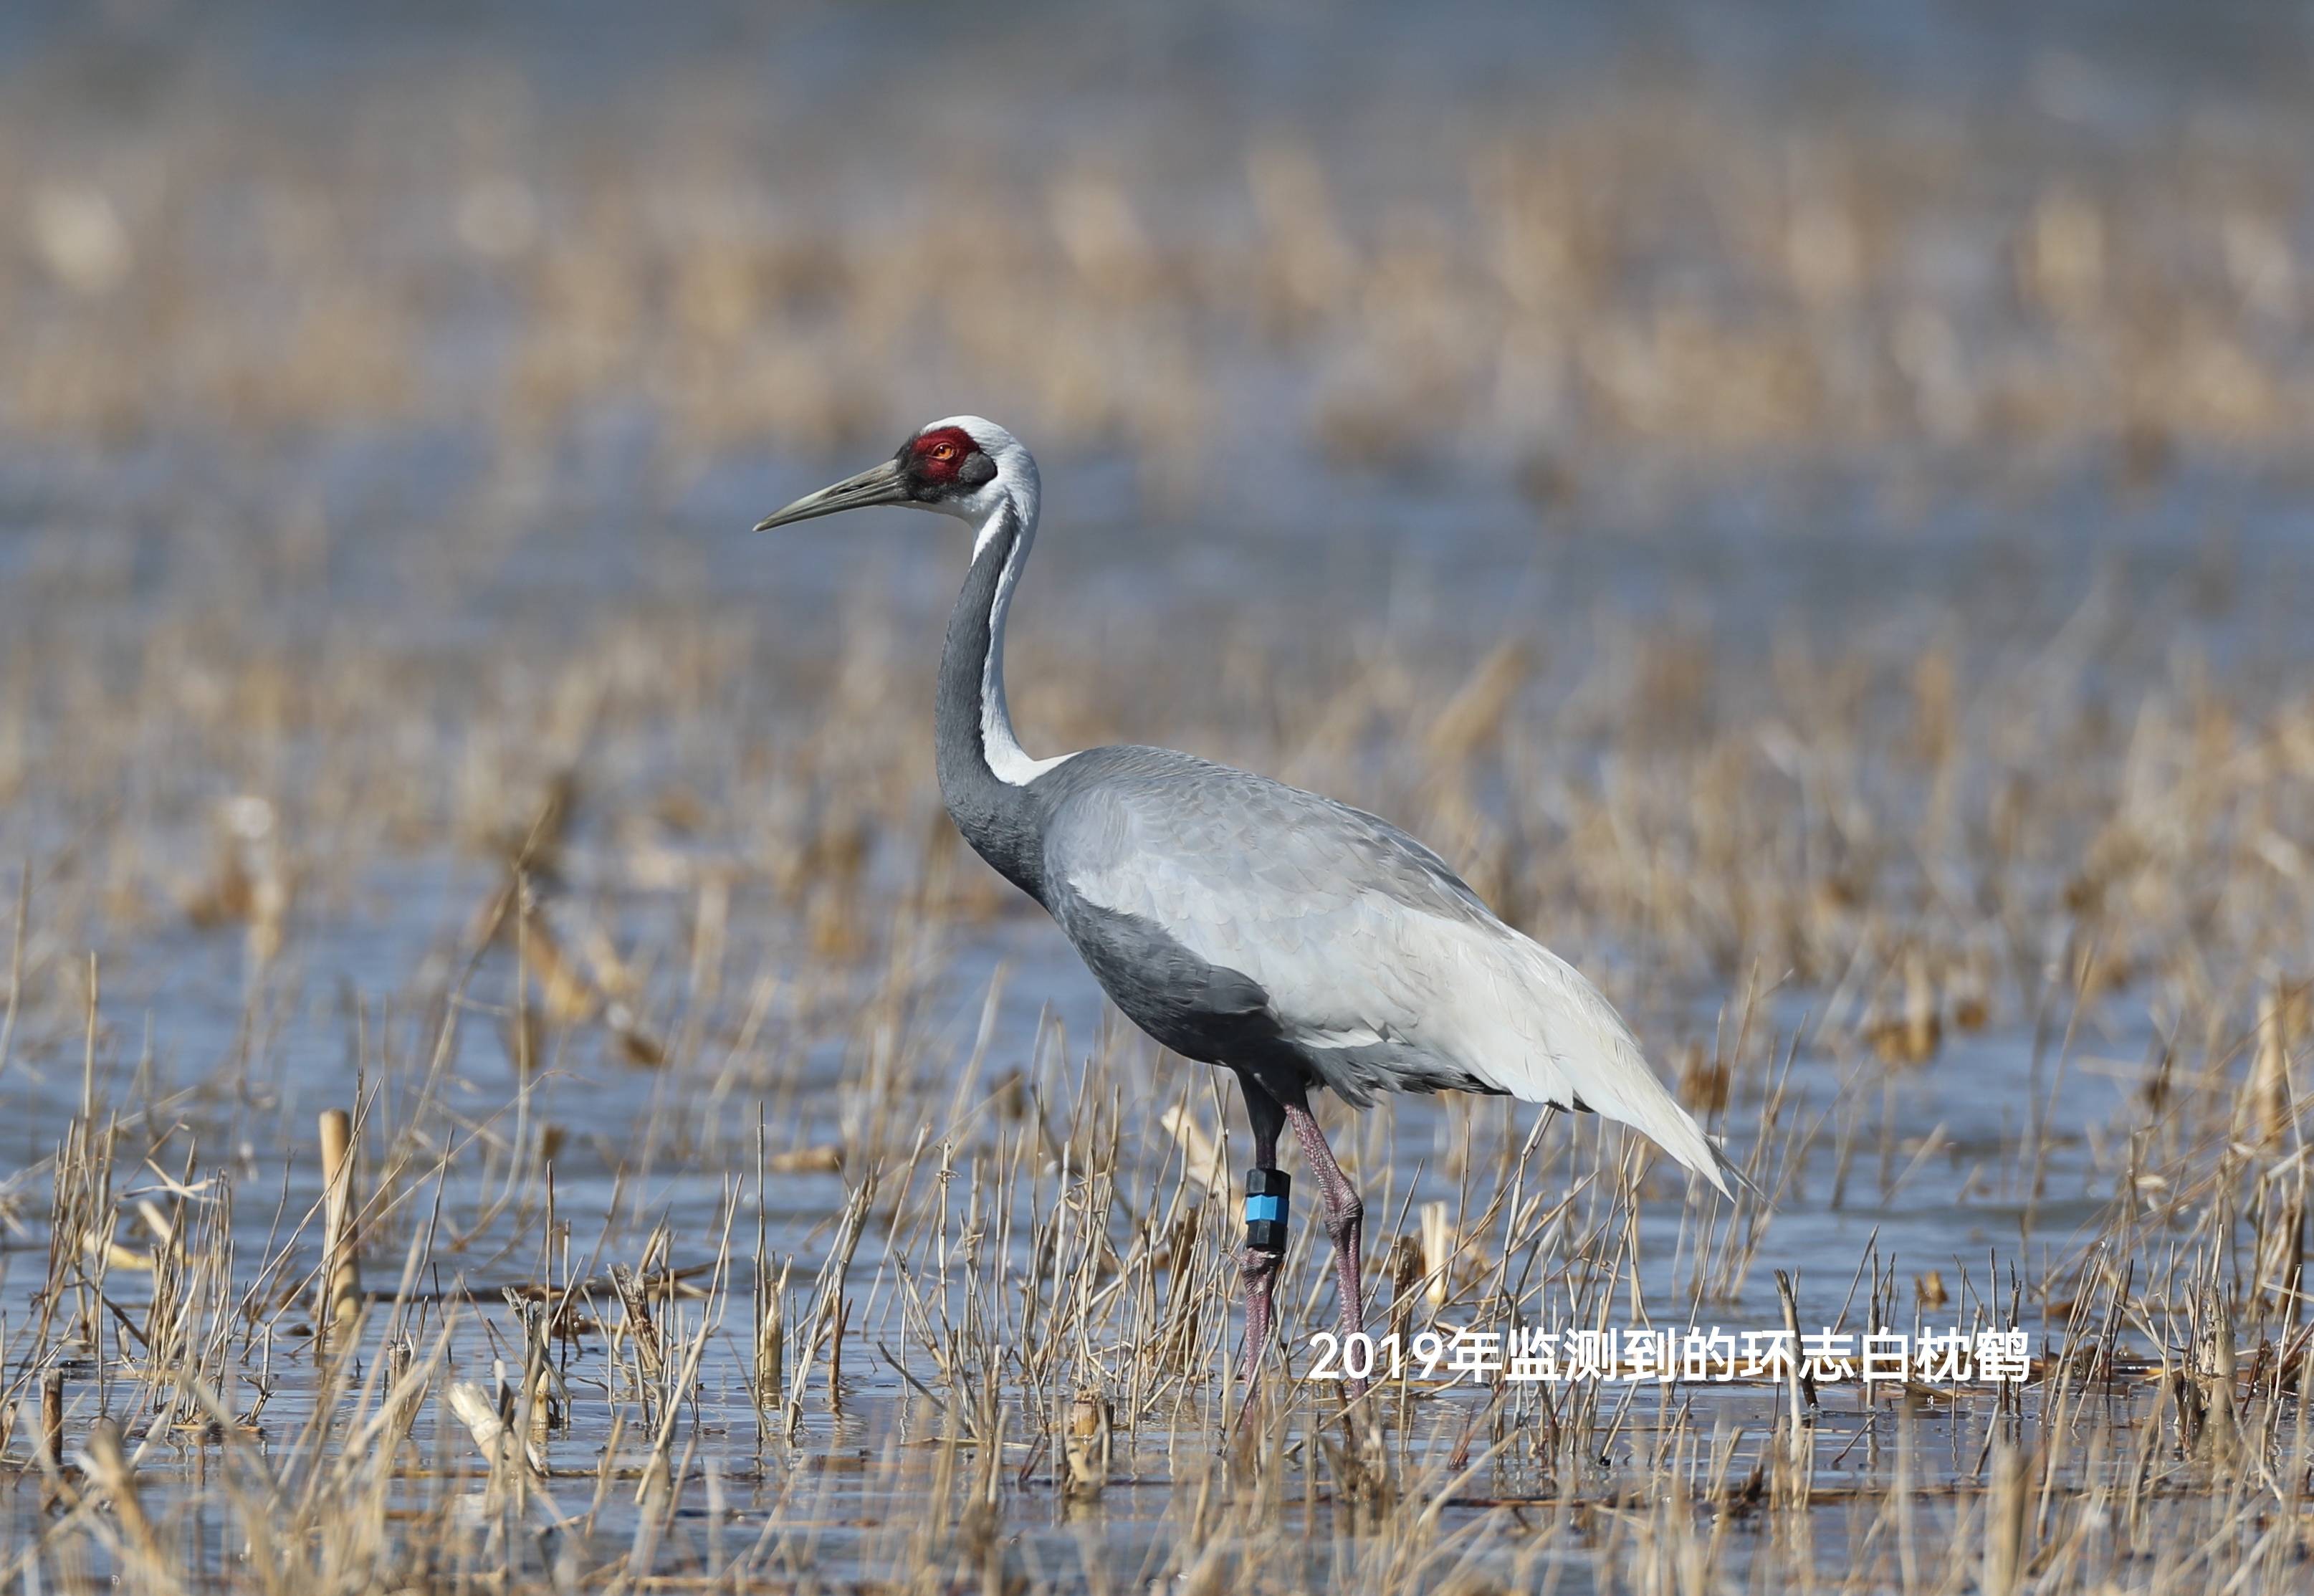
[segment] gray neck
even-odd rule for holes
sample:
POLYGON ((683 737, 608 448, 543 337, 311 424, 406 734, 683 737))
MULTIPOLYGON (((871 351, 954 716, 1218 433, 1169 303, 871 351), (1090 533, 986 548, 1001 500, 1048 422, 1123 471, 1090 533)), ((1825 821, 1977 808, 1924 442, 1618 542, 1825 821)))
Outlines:
POLYGON ((979 532, 970 569, 949 618, 936 695, 935 736, 938 774, 946 807, 965 838, 989 864, 1030 895, 1042 900, 1041 817, 1026 784, 1044 767, 1028 760, 1013 735, 1005 702, 1002 675, 1003 628, 1011 594, 1035 534, 1035 512, 1003 496, 979 532))

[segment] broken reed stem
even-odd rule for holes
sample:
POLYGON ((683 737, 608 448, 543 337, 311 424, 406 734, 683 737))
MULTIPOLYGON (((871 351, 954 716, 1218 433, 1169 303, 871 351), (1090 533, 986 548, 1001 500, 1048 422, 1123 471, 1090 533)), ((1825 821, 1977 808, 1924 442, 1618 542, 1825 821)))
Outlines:
POLYGON ((543 1474, 547 1466, 544 1454, 535 1443, 520 1435, 502 1414, 492 1393, 476 1381, 454 1381, 445 1388, 445 1402, 468 1432, 476 1447, 493 1471, 494 1482, 504 1469, 508 1478, 526 1468, 534 1474, 543 1474))
POLYGON ((2216 1456, 2229 1459, 2236 1456, 2240 1435, 2236 1388, 2239 1370, 2232 1317, 2220 1300, 2220 1311, 2214 1316, 2211 1349, 2211 1405, 2205 1433, 2216 1456))
POLYGON ((63 1466, 63 1397, 64 1377, 62 1370, 51 1369, 42 1378, 40 1398, 40 1435, 44 1470, 51 1474, 60 1472, 63 1466))
POLYGON ((776 1277, 771 1275, 766 1261, 759 1255, 756 1263, 757 1319, 754 1392, 760 1436, 769 1432, 769 1414, 784 1400, 785 1326, 783 1307, 788 1271, 784 1264, 776 1277))
POLYGON ((1455 1246, 1449 1205, 1445 1201, 1433 1201, 1423 1204, 1419 1216, 1423 1264, 1426 1274, 1426 1296, 1434 1311, 1444 1307, 1450 1294, 1450 1267, 1455 1246))
POLYGON ((2287 1054, 2287 993, 2280 985, 2269 984, 2259 996, 2251 1075, 2242 1110, 2246 1139, 2261 1147, 2274 1145, 2286 1135, 2293 1116, 2287 1054))
POLYGON ((1786 1371, 1788 1410, 1788 1452, 1805 1495, 1812 1468, 1812 1433, 1804 1398, 1800 1334, 1795 1290, 1788 1274, 1780 1269, 1774 1273, 1790 1351, 1786 1371))
POLYGON ((319 1129, 324 1186, 324 1253, 318 1322, 324 1338, 351 1327, 359 1314, 361 1304, 358 1250, 354 1220, 351 1117, 344 1109, 329 1109, 320 1114, 319 1129))

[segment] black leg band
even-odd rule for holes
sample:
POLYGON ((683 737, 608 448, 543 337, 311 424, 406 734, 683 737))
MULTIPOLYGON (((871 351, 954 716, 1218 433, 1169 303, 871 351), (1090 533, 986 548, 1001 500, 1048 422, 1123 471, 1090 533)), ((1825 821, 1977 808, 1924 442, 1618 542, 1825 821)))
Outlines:
POLYGON ((1244 1210, 1246 1227, 1245 1246, 1248 1250, 1280 1256, 1285 1251, 1287 1211, 1291 1186, 1290 1176, 1276 1168, 1257 1168, 1248 1173, 1244 1210))

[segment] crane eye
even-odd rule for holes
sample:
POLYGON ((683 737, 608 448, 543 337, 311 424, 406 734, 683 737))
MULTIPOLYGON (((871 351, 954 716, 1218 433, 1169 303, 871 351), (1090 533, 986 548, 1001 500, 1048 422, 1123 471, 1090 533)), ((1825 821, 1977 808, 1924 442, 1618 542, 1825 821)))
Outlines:
POLYGON ((934 460, 944 463, 953 460, 958 453, 953 444, 943 442, 935 445, 930 452, 930 457, 934 460))

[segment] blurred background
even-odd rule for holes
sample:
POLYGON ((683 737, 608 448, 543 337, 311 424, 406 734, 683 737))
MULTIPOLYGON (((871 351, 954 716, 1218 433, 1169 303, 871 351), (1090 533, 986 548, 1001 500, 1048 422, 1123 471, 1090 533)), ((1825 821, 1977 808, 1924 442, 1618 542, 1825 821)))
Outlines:
MULTIPOLYGON (((2221 1272, 2298 1335, 2307 1175, 2295 1125, 2314 1028, 2314 6, 2268 0, 1198 4, 1158 6, 8 0, 0 17, 0 1296, 57 1295, 82 1257, 156 1260, 207 1197, 244 1384, 296 1364, 316 1108, 357 1109, 375 1283, 435 1204, 446 1227, 426 1278, 472 1293, 455 1354, 472 1371, 523 1342, 496 1289, 623 1260, 671 1288, 734 1233, 755 1251, 753 1358, 719 1338, 700 1375, 707 1434, 750 1435, 786 1268, 906 1277, 938 1233, 937 1301, 988 1291, 989 1323, 1037 1301, 1047 1219, 1102 1180, 1128 1201, 1094 1226, 1135 1281, 1101 1331, 1069 1379, 1218 1402, 1228 1356, 1231 1096, 1123 1028, 1048 922, 956 842, 932 779, 932 667, 966 550, 944 522, 864 516, 755 537, 755 520, 958 410, 1008 424, 1043 463, 1046 527, 1011 628, 1011 701, 1030 752, 1156 741, 1282 776, 1405 823, 1617 1000, 1665 1075, 1770 1194, 1724 1228, 1585 1117, 1554 1124, 1524 1178, 1579 1220, 1500 1244, 1537 1258, 1535 1317, 1616 1296, 1628 1205, 1646 1206, 1650 1305, 1701 1286, 1728 1325, 1780 1323, 1768 1265, 1803 1269, 1801 1312, 1843 1316, 1868 1262, 1875 1314, 2122 1323, 2171 1349, 2199 1345, 2221 1272), (178 1221, 145 1219, 75 1152, 101 1124, 131 1170, 165 1171, 178 1221), (946 1243, 996 1215, 1013 1274, 946 1243)), ((1534 1115, 1459 1098, 1329 1119, 1369 1199, 1370 1289, 1457 1314, 1487 1292, 1492 1199, 1534 1115)), ((812 1406, 800 1445, 883 1446, 927 1382, 982 1390, 888 1294, 842 1365, 858 1408, 812 1406)), ((2222 1466, 2229 1527, 2296 1579, 2258 1472, 2222 1466)), ((1206 1510, 1154 1495, 1121 1568, 1204 1545, 1206 1510)), ((2217 1559, 2218 1533, 2130 1509, 2142 1554, 2217 1559)), ((1993 1445, 1989 1395, 1941 1416, 1958 1477, 1993 1445)), ((1325 1267, 1296 1251, 1289 1333, 1330 1318, 1325 1267)), ((1729 1387, 1728 1423, 1764 1437, 1773 1393, 1729 1387)))
MULTIPOLYGON (((342 992, 433 992, 525 838, 567 844, 543 877, 596 972, 564 996, 578 1054, 649 1062, 689 1023, 760 1038, 747 979, 774 981, 798 1045, 835 1070, 865 1022, 829 994, 907 938, 962 928, 905 981, 967 1010, 998 962, 1030 961, 1004 1010, 1028 1047, 1048 1002, 1091 1033, 1099 999, 1039 921, 952 845, 930 781, 930 666, 963 551, 920 519, 751 536, 755 517, 958 410, 1009 423, 1045 463, 1047 531, 1014 629, 1014 701, 1032 748, 1163 740, 1320 786, 1414 824, 1517 918, 1603 973, 1663 1057, 1710 1030, 1751 973, 1833 995, 1833 1059, 1903 1007, 2009 1027, 1991 1077, 2013 1078, 2042 982, 2168 974, 2186 984, 2116 1031, 2122 1051, 2206 1008, 2218 1047, 2308 890, 2297 748, 2313 614, 2313 9, 2276 4, 1204 4, 1130 9, 851 4, 13 4, 0 20, 0 854, 28 872, 19 1050, 78 1059, 91 948, 102 950, 108 1048, 216 1080, 269 1078, 294 1130, 302 1080, 343 1068, 342 992), (2212 870, 2243 870, 2236 966, 2195 966, 2212 870)), ((561 1105, 618 1166, 631 1103, 615 1092, 561 1105)))
MULTIPOLYGON (((2308 425, 2309 10, 2287 4, 1383 5, 1260 4, 1149 7, 667 4, 354 6, 25 0, 0 21, 0 425, 5 428, 9 570, 66 521, 74 561, 157 568, 291 534, 338 598, 371 596, 432 535, 449 539, 457 590, 657 580, 674 541, 740 583, 797 567, 729 533, 799 482, 958 409, 1006 420, 1047 460, 1062 520, 1161 528, 1169 570, 1230 585, 1259 541, 1286 542, 1288 571, 1348 533, 1363 560, 1526 567, 1537 535, 1577 545, 1562 578, 1628 591, 1762 584, 1753 613, 1829 565, 1845 589, 1965 590, 1986 560, 2140 555, 2222 576, 2300 530, 2286 506, 2308 425)), ((242 564, 234 581, 279 578, 278 558, 242 564)))

